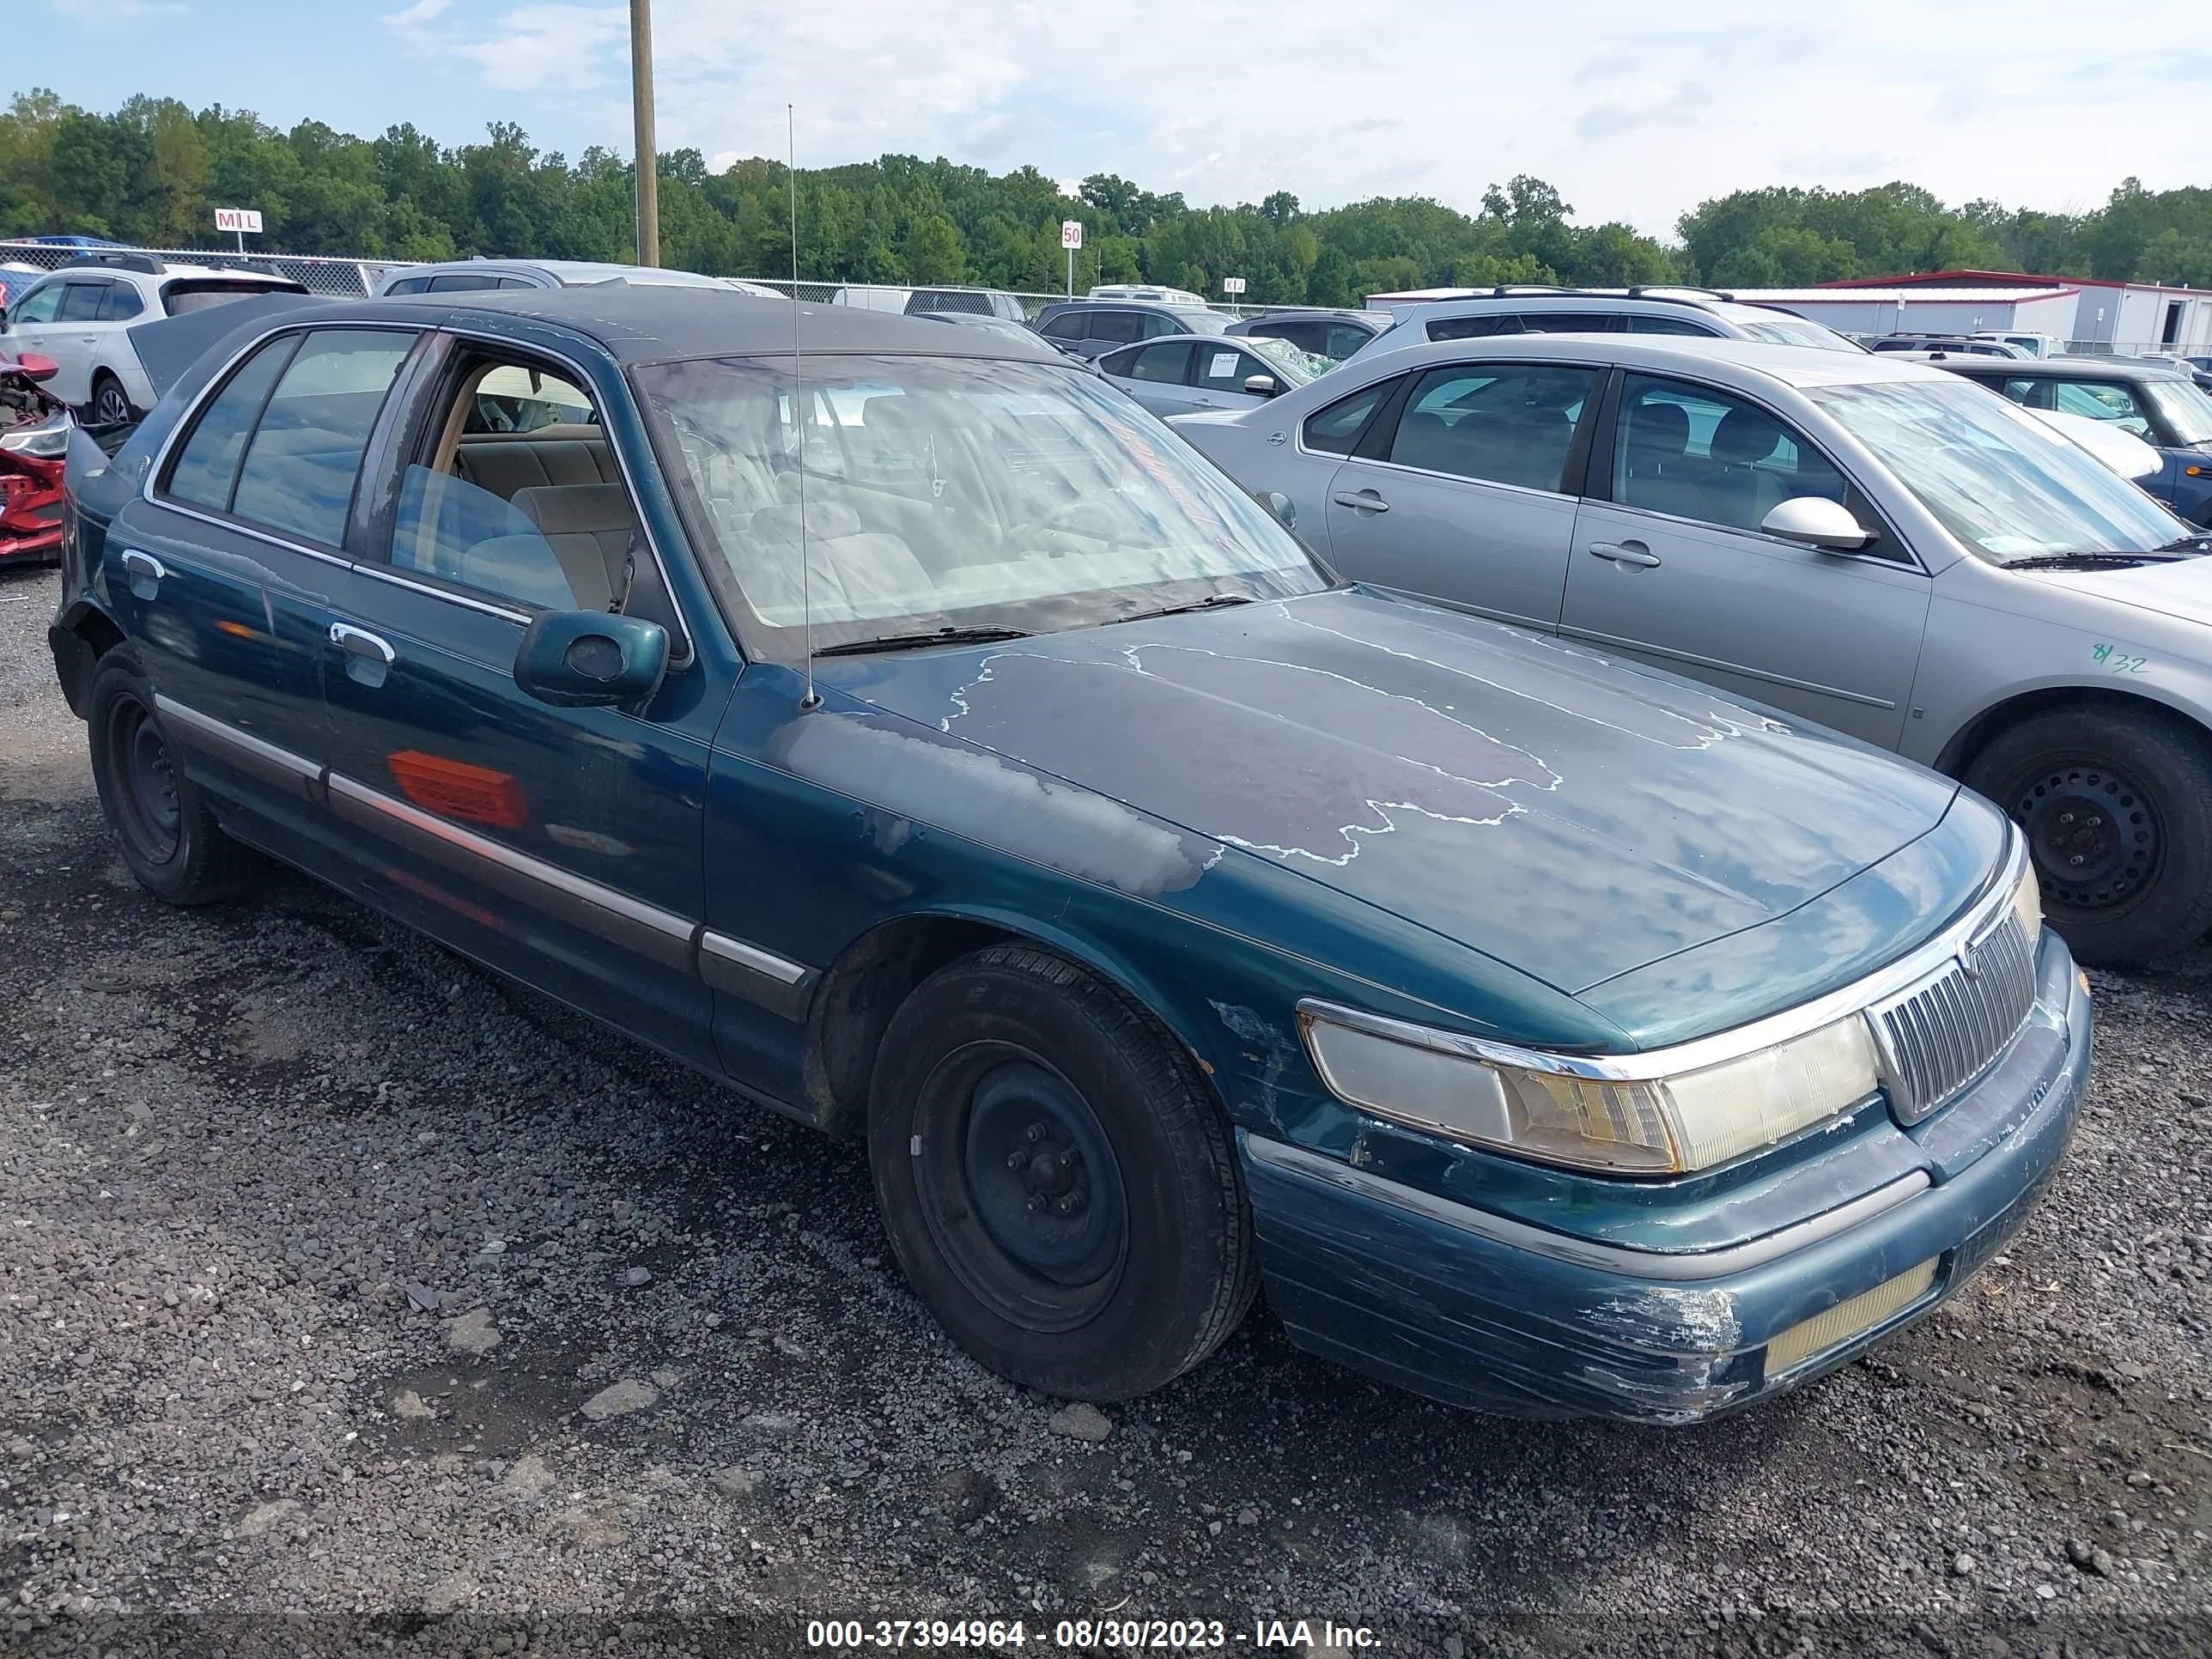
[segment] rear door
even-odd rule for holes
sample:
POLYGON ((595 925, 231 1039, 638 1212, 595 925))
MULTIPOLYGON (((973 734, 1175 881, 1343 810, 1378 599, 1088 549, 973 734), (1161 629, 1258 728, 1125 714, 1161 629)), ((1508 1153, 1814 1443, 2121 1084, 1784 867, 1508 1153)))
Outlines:
POLYGON ((1331 560, 1347 578, 1442 601, 1470 612, 1550 632, 1559 622, 1583 463, 1601 370, 1595 366, 1478 361, 1434 368, 1408 378, 1392 407, 1373 422, 1331 480, 1326 512, 1331 560))
POLYGON ((161 460, 148 497, 128 501, 105 538, 100 580, 151 680, 163 728, 189 774, 227 805, 226 822, 273 851, 311 862, 333 844, 319 804, 320 775, 330 757, 320 677, 331 621, 329 594, 346 568, 345 534, 362 451, 395 377, 420 339, 417 330, 355 327, 281 331, 248 351, 210 387, 161 460))
POLYGON ((1194 393, 1188 383, 1192 343, 1186 336, 1121 348, 1099 359, 1099 368, 1144 407, 1162 416, 1190 410, 1195 406, 1194 393))
POLYGON ((1560 630, 1894 749, 1899 741, 1930 600, 1929 580, 1881 516, 1805 434, 1775 412, 1730 392, 1668 378, 1631 373, 1622 374, 1615 409, 1596 435, 1587 499, 1577 516, 1560 630), (1782 501, 1811 495, 1844 502, 1878 538, 1863 554, 1832 554, 1764 534, 1759 524, 1782 501))

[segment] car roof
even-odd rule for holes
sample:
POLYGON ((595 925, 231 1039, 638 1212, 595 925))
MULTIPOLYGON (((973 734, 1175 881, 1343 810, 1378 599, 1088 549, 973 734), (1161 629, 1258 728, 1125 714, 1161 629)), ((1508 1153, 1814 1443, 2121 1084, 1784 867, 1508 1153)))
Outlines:
POLYGON ((564 284, 596 284, 620 279, 639 283, 672 286, 726 287, 721 278, 690 271, 663 267, 643 267, 611 262, 523 258, 470 258, 390 267, 387 273, 395 279, 466 272, 532 271, 554 276, 564 284))
MULTIPOLYGON (((1700 374, 1716 367, 1742 371, 1798 389, 1899 380, 1949 380, 1947 370, 1897 358, 1901 355, 1810 350, 1802 346, 1726 337, 1594 332, 1580 334, 1560 332, 1494 336, 1469 340, 1417 343, 1364 352, 1347 368, 1402 370, 1467 361, 1471 355, 1483 360, 1601 362, 1650 372, 1700 374)), ((1331 381, 1346 368, 1323 378, 1331 381)))
POLYGON ((2077 355, 2062 355, 2041 359, 1978 359, 1978 365, 2001 364, 2014 371, 2013 378, 2063 375, 2075 379, 2105 379, 2112 380, 2145 379, 2190 381, 2191 377, 2186 371, 2166 364, 2139 360, 2077 355))
POLYGON ((537 319, 592 339, 623 365, 690 357, 790 356, 797 314, 801 349, 810 353, 864 353, 996 358, 1064 363, 1066 359, 1044 341, 990 331, 952 328, 927 317, 818 303, 793 304, 746 295, 717 283, 711 285, 618 284, 416 295, 337 303, 316 316, 323 323, 401 319, 437 325, 470 318, 537 319))
POLYGON ((1255 316, 1237 319, 1240 325, 1273 321, 1303 321, 1307 320, 1352 321, 1370 325, 1378 331, 1390 325, 1391 319, 1387 313, 1350 308, 1304 307, 1274 309, 1255 316))
POLYGON ((82 263, 73 261, 41 272, 41 276, 70 279, 96 278, 106 279, 125 278, 145 280, 159 284, 175 279, 229 281, 251 285, 291 283, 296 286, 295 280, 275 272, 164 262, 160 270, 148 271, 120 264, 89 261, 82 263))

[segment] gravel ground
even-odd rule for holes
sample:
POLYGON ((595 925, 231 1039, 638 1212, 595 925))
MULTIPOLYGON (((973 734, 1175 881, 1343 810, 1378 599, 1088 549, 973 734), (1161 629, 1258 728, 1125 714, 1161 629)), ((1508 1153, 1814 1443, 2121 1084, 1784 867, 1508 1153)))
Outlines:
POLYGON ((1000 1383, 953 1350, 908 1296, 878 1229, 863 1153, 776 1119, 292 875, 245 908, 180 914, 142 896, 112 852, 43 643, 55 578, 0 572, 0 1643, 37 1652, 805 1652, 806 1619, 1013 1618, 1048 1652, 1060 1619, 1218 1617, 1228 1649, 1261 1650, 1269 1620, 1320 1653, 1329 1619, 1386 1654, 2212 1653, 2212 1196, 2203 1172, 2212 1137, 2212 954, 2135 977, 2100 976, 2096 1081, 2075 1145, 2043 1209, 1984 1277, 1918 1329, 1826 1382, 1750 1413, 1686 1431, 1518 1425, 1433 1407, 1297 1354, 1262 1310, 1200 1372, 1152 1399, 1093 1414, 1000 1383))

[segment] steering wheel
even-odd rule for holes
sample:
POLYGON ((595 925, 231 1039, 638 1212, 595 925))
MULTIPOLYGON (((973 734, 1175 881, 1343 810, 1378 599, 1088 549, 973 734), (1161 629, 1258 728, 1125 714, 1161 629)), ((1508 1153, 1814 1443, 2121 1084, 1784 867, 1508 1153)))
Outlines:
MULTIPOLYGON (((1001 551, 1016 550, 1054 531, 1078 529, 1073 520, 1085 514, 1100 516, 1100 503, 1092 499, 1080 498, 1062 503, 1043 514, 1008 528, 1002 538, 1001 551)), ((1084 527, 1083 533, 1097 535, 1109 550, 1117 550, 1122 545, 1118 532, 1111 528, 1099 530, 1095 526, 1084 527)))

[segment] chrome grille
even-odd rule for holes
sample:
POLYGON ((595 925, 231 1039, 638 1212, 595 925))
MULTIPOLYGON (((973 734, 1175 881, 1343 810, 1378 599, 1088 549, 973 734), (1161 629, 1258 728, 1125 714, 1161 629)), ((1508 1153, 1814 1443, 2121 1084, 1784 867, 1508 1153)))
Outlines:
POLYGON ((1883 1079, 1894 1115, 1904 1123, 1917 1122, 1944 1105, 2001 1054, 2027 1020, 2035 1000, 2034 952, 2018 917, 2010 915, 1915 986, 1867 1010, 1881 1057, 1883 1079))

